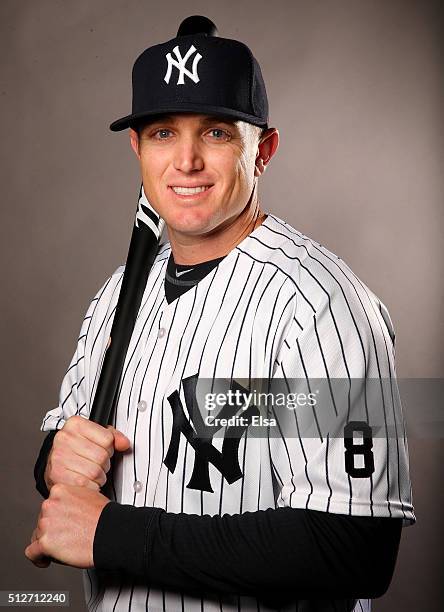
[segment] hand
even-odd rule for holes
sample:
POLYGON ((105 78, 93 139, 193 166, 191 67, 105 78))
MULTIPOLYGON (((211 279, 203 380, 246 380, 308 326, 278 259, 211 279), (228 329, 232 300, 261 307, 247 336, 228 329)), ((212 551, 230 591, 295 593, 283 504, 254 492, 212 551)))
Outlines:
POLYGON ((86 487, 98 491, 107 481, 106 475, 110 468, 110 459, 115 451, 126 451, 130 446, 130 441, 125 435, 109 425, 106 428, 83 417, 76 415, 69 418, 61 430, 55 435, 45 471, 44 478, 49 491, 56 484, 63 484, 86 487))
POLYGON ((43 501, 36 528, 33 532, 30 545, 24 551, 25 556, 38 567, 48 567, 52 560, 63 564, 85 569, 94 567, 93 552, 93 547, 95 532, 102 510, 111 501, 99 492, 87 488, 60 484, 54 484, 47 499, 43 501))

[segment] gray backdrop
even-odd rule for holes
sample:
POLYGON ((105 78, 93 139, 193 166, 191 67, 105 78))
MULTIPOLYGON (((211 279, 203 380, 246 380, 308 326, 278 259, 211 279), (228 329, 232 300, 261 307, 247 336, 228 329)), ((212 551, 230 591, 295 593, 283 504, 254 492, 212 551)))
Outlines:
MULTIPOLYGON (((236 1, 155 3, 139 0, 1 0, 0 8, 2 155, 2 259, 3 272, 2 361, 2 533, 0 589, 70 589, 74 610, 84 610, 80 571, 56 565, 44 570, 35 568, 23 555, 39 510, 40 496, 34 489, 32 470, 43 436, 39 429, 44 412, 57 405, 59 386, 73 352, 84 311, 98 288, 126 257, 139 187, 138 165, 129 145, 128 133, 111 134, 107 124, 130 111, 130 74, 134 59, 145 47, 174 37, 180 20, 193 13, 206 14, 218 24, 220 35, 245 41, 259 60, 269 92, 271 125, 280 129, 281 145, 260 185, 262 205, 342 257, 388 307, 397 331, 397 368, 399 377, 442 377, 443 227, 442 69, 439 3, 425 0, 236 1)), ((411 435, 409 440, 414 501, 418 524, 403 531, 397 571, 388 594, 374 603, 374 610, 442 610, 437 572, 442 568, 440 516, 442 509, 442 440, 411 435)))

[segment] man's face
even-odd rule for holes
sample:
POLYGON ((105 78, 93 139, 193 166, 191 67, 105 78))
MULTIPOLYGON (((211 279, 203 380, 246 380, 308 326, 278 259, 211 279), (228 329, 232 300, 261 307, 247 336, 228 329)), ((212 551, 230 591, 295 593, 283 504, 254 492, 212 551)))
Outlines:
POLYGON ((144 189, 149 202, 171 228, 176 232, 195 236, 208 234, 217 228, 221 229, 232 222, 243 210, 249 201, 255 181, 255 162, 258 151, 258 128, 242 121, 232 121, 228 118, 197 114, 182 113, 171 115, 156 116, 141 132, 137 142, 137 133, 131 130, 131 143, 140 161, 144 189), (204 188, 197 193, 188 192, 185 187, 204 188))

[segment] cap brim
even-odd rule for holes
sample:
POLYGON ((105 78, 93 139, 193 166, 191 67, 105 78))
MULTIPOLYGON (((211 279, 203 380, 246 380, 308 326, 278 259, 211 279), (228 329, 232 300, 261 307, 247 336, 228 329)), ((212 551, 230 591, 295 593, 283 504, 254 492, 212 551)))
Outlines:
POLYGON ((252 115, 228 108, 195 104, 187 104, 186 108, 174 106, 166 107, 134 114, 128 115, 113 122, 109 127, 111 131, 117 132, 134 126, 143 119, 151 116, 169 113, 192 113, 216 115, 221 115, 251 123, 260 127, 268 127, 268 122, 265 120, 252 115))

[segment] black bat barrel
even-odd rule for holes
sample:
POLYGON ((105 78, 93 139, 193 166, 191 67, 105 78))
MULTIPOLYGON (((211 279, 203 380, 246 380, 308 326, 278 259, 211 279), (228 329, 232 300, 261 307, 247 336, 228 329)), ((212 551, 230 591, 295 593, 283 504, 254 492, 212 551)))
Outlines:
POLYGON ((111 423, 119 388, 125 359, 144 291, 151 268, 157 253, 164 222, 149 204, 141 185, 137 211, 118 301, 101 371, 89 418, 96 423, 106 426, 111 423))

